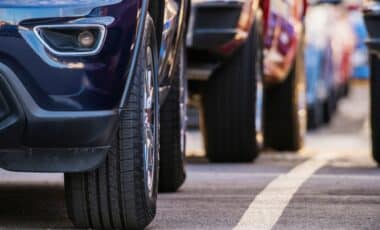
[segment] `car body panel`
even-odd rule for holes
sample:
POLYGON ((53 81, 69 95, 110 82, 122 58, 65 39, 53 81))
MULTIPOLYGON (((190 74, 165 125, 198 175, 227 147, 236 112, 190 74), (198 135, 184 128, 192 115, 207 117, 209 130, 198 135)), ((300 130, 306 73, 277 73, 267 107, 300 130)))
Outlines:
MULTIPOLYGON (((180 8, 180 3, 176 0, 165 0, 166 5, 164 13, 164 22, 162 36, 162 43, 160 51, 160 63, 164 63, 173 58, 173 47, 175 44, 175 39, 177 34, 177 30, 173 30, 178 24, 180 8)), ((159 72, 160 72, 159 76, 161 77, 160 81, 162 82, 167 75, 169 66, 165 66, 161 64, 159 72)))
POLYGON ((73 7, 71 1, 64 1, 60 4, 54 3, 49 5, 38 3, 40 1, 30 1, 25 7, 21 4, 15 9, 10 4, 0 5, 1 10, 5 12, 1 18, 0 34, 1 38, 0 51, 5 62, 18 72, 24 72, 18 74, 32 97, 34 98, 38 105, 47 110, 66 110, 70 111, 105 110, 117 108, 121 96, 123 92, 127 69, 131 54, 137 25, 137 14, 141 0, 134 0, 127 3, 114 3, 119 1, 112 1, 111 5, 99 7, 99 3, 91 7, 88 0, 82 7, 79 3, 73 7), (102 51, 94 57, 63 57, 57 56, 48 51, 37 38, 33 31, 33 27, 43 24, 79 24, 84 23, 96 24, 101 23, 107 27, 107 37, 102 51))
MULTIPOLYGON (((136 69, 136 65, 144 29, 145 21, 149 8, 149 0, 75 0, 48 1, 30 0, 28 1, 0 1, 0 143, 0 167, 20 171, 40 171, 77 172, 94 168, 104 160, 118 126, 119 111, 126 108, 126 102, 129 95, 129 86, 136 69), (60 55, 53 52, 40 40, 35 28, 42 25, 54 26, 62 25, 71 27, 81 25, 100 25, 105 28, 105 40, 99 52, 92 55, 60 55), (48 165, 49 160, 58 161, 62 164, 48 165)), ((176 61, 176 48, 181 40, 180 36, 183 32, 185 27, 183 19, 186 14, 187 0, 161 0, 165 11, 163 34, 161 41, 162 50, 165 55, 161 56, 160 69, 170 69, 176 61)), ((161 75, 162 87, 170 88, 172 75, 168 74, 161 75)), ((166 99, 162 93, 162 103, 166 99)))
POLYGON ((223 56, 226 56, 230 54, 246 40, 255 17, 259 4, 259 0, 249 0, 245 1, 239 0, 198 0, 196 1, 192 1, 192 9, 189 24, 189 29, 187 37, 187 46, 196 49, 205 49, 223 56))
MULTIPOLYGON (((256 17, 256 13, 263 16, 264 63, 264 72, 265 76, 264 81, 268 83, 279 82, 284 80, 295 61, 296 51, 302 39, 303 27, 303 19, 307 3, 303 0, 294 1, 288 0, 268 0, 258 1, 252 0, 248 1, 232 0, 197 0, 192 2, 192 11, 189 24, 189 29, 187 39, 187 45, 190 51, 202 52, 198 55, 203 56, 202 62, 211 62, 228 57, 245 42, 256 17), (207 55, 211 56, 207 61, 207 55)), ((217 65, 211 65, 211 69, 217 67, 217 65)), ((190 67, 193 61, 190 58, 190 67)))

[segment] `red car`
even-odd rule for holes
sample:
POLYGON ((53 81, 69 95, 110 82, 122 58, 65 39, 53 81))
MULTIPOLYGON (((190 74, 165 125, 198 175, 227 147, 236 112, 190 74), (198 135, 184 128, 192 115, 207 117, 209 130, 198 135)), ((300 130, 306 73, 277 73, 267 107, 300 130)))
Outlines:
POLYGON ((201 120, 207 155, 210 161, 219 162, 237 162, 254 160, 258 154, 263 141, 265 146, 281 150, 297 150, 301 147, 306 123, 303 59, 303 19, 306 8, 306 1, 274 0, 193 0, 187 40, 189 68, 188 72, 190 99, 201 108, 201 120))

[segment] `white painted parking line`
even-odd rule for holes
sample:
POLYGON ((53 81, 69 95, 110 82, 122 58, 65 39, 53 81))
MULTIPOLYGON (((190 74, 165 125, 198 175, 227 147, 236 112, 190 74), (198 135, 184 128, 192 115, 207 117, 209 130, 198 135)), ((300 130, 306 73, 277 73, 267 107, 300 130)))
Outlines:
POLYGON ((249 229, 268 230, 272 229, 282 214, 294 195, 305 181, 306 181, 318 170, 328 163, 328 161, 337 158, 339 154, 330 154, 324 155, 318 155, 295 167, 288 173, 284 175, 280 175, 269 184, 267 186, 262 192, 258 194, 245 212, 236 226, 235 226, 234 230, 247 230, 249 229))

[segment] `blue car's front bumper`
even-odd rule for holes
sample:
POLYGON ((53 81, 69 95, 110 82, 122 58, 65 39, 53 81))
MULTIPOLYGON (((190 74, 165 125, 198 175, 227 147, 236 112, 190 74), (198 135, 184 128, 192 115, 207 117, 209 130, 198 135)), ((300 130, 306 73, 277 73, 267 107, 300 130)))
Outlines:
POLYGON ((126 83, 135 42, 138 20, 142 0, 64 0, 60 1, 50 0, 46 1, 32 0, 6 0, 0 2, 0 167, 13 170, 34 171, 83 171, 97 166, 104 159, 117 127, 119 104, 125 94, 126 83), (34 27, 44 25, 79 25, 77 24, 102 25, 106 30, 106 37, 99 52, 90 56, 62 56, 52 52, 37 38, 34 27), (76 160, 80 154, 80 161, 76 160))

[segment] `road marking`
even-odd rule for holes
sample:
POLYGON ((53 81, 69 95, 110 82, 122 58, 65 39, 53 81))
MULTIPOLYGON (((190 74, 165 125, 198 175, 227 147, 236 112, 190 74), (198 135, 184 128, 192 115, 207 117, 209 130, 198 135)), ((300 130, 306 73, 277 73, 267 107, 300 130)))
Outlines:
POLYGON ((305 181, 307 181, 314 173, 325 165, 331 160, 337 158, 339 154, 319 154, 314 157, 299 165, 294 168, 288 173, 284 175, 280 175, 269 184, 267 186, 263 191, 258 194, 243 215, 238 223, 233 230, 246 230, 250 229, 268 230, 272 229, 288 205, 294 195, 305 181))

